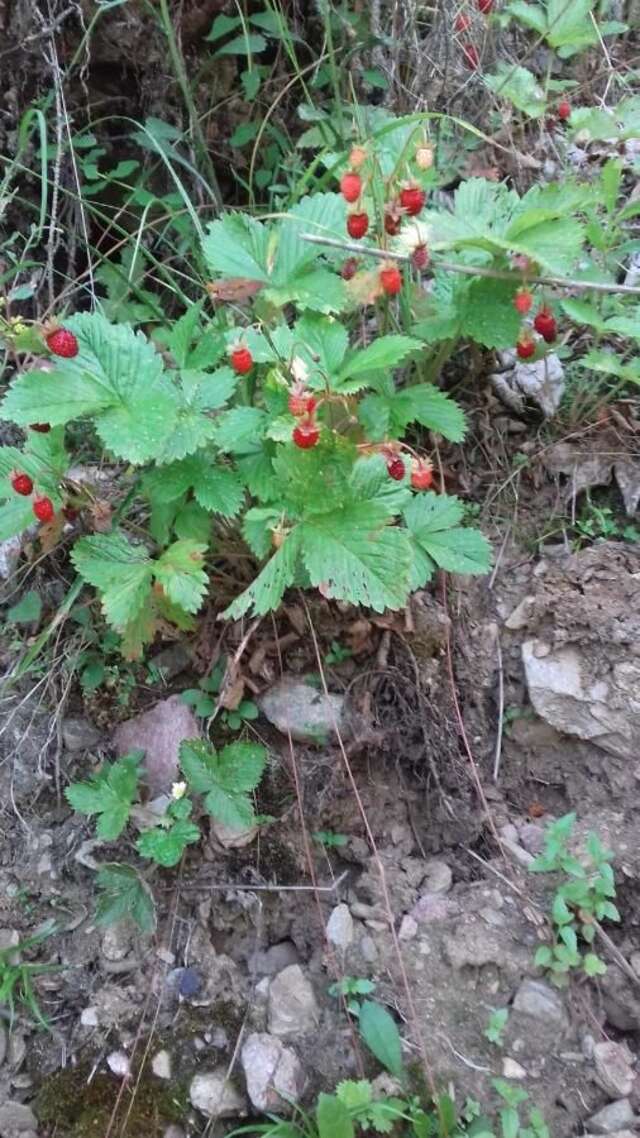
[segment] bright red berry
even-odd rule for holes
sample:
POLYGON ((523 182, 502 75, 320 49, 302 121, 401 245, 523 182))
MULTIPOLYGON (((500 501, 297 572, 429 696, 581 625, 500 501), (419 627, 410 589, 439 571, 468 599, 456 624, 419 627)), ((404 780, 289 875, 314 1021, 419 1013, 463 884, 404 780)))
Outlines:
POLYGON ((60 326, 46 336, 46 343, 52 353, 58 356, 66 358, 73 358, 78 354, 79 350, 78 342, 75 335, 69 330, 60 326))
POLYGON ((523 360, 529 359, 535 354, 536 348, 535 342, 531 336, 527 333, 523 333, 517 342, 516 347, 516 351, 519 358, 523 360))
POLYGON ((528 314, 531 309, 533 302, 533 297, 531 293, 528 289, 522 288, 517 291, 513 300, 514 307, 516 308, 517 312, 524 316, 528 314))
POLYGON ((382 268, 379 273, 379 278, 383 291, 388 295, 396 295, 401 291, 402 285, 402 279, 401 274, 397 267, 394 265, 382 268))
POLYGON ((430 255, 426 244, 419 244, 413 251, 411 255, 411 262, 414 268, 421 271, 427 268, 430 262, 430 255))
POLYGON ((15 492, 20 495, 29 496, 33 490, 33 484, 32 480, 27 474, 15 472, 11 477, 11 484, 15 492))
POLYGON ((313 395, 303 392, 291 392, 288 399, 288 408, 291 414, 298 417, 308 414, 312 414, 316 407, 317 401, 313 395))
POLYGON ((480 13, 484 15, 490 14, 493 8, 493 0, 477 0, 477 7, 480 13))
POLYGON ((534 328, 543 338, 548 343, 553 343, 557 337, 557 326, 556 321, 551 311, 545 306, 539 310, 534 319, 534 328))
POLYGON ((467 31, 471 25, 471 19, 467 14, 460 12, 456 18, 454 25, 456 32, 463 33, 467 31))
POLYGON ((557 111, 558 118, 562 121, 569 119, 572 110, 571 105, 568 100, 564 99, 558 104, 557 111))
POLYGON ((233 370, 238 374, 245 375, 250 371, 253 365, 253 358, 249 349, 245 347, 241 346, 235 348, 231 353, 230 359, 233 370))
POLYGON ((474 44, 463 44, 461 50, 466 62, 469 68, 473 70, 477 70, 479 66, 480 60, 478 49, 474 44))
POLYGON ((433 482, 433 471, 430 463, 419 460, 413 467, 411 475, 411 484, 413 488, 420 491, 429 489, 433 482))
POLYGON ((426 201, 426 192, 418 186, 412 186, 403 187, 400 193, 400 203, 402 207, 409 216, 414 216, 420 213, 424 206, 426 201))
POLYGON ((399 456, 391 456, 387 462, 387 471, 389 475, 393 480, 400 481, 404 478, 405 472, 405 464, 399 456))
POLYGON ((50 424, 44 423, 31 423, 29 429, 30 429, 39 433, 48 433, 51 429, 50 424))
POLYGON ((347 220, 347 231, 350 237, 354 239, 360 239, 366 235, 369 225, 369 218, 367 212, 364 211, 360 212, 353 212, 348 215, 347 220))
POLYGON ((292 435, 294 444, 302 449, 309 449, 315 446, 319 439, 320 432, 318 426, 312 419, 300 422, 293 430, 292 435))
POLYGON ((341 276, 343 280, 348 281, 352 279, 356 273, 358 268, 358 260, 354 257, 349 258, 343 263, 341 271, 341 276))
POLYGON ((53 519, 55 511, 51 500, 47 497, 40 497, 35 500, 33 504, 33 513, 38 520, 43 523, 48 523, 53 519))
POLYGON ((342 177, 340 183, 340 188, 342 195, 347 202, 354 203, 360 197, 362 190, 362 180, 359 174, 354 171, 348 171, 342 177))

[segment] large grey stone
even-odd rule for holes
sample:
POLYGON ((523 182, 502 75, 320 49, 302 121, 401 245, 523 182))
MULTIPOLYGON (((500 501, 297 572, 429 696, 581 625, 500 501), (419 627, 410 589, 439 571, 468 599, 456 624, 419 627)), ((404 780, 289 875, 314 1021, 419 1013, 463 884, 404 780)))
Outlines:
POLYGON ((617 757, 634 759, 640 748, 640 664, 637 660, 616 658, 612 653, 612 666, 606 677, 597 678, 590 673, 588 656, 575 645, 552 646, 544 641, 532 639, 523 643, 522 656, 530 699, 537 714, 558 731, 591 742, 617 757))
POLYGON ((68 717, 62 721, 62 738, 65 749, 70 752, 79 752, 93 748, 100 742, 101 734, 85 717, 68 717))
POLYGON ((343 738, 350 735, 349 720, 345 713, 344 696, 340 694, 330 694, 327 698, 322 691, 295 677, 285 677, 263 694, 259 702, 261 710, 268 720, 283 734, 290 732, 293 739, 300 742, 322 744, 329 738, 335 737, 336 724, 343 738))
POLYGON ((332 910, 326 928, 326 934, 329 942, 339 949, 346 950, 354 939, 354 921, 348 906, 342 902, 332 910))
POLYGON ((194 1077, 190 1085, 189 1093, 191 1104, 209 1119, 237 1117, 243 1117, 247 1111, 247 1106, 245 1098, 227 1077, 226 1068, 219 1068, 212 1071, 200 1073, 194 1077))
POLYGON ((184 740, 199 738, 200 734, 199 724, 192 710, 175 695, 157 703, 147 711, 119 725, 114 733, 113 743, 119 757, 136 749, 144 751, 144 766, 151 796, 170 792, 172 783, 179 779, 179 747, 184 740))
POLYGON ((525 979, 518 988, 513 1003, 514 1010, 521 1012, 536 1019, 552 1023, 564 1029, 568 1026, 568 1019, 562 999, 556 991, 544 982, 532 979, 525 979))
POLYGON ((319 1020, 319 1012, 312 986, 299 965, 289 965, 270 982, 268 998, 268 1024, 269 1032, 277 1036, 283 1037, 304 1035, 315 1030, 319 1020))
POLYGON ((6 1100, 0 1107, 0 1138, 16 1138, 21 1134, 36 1130, 38 1125, 34 1114, 30 1107, 24 1104, 6 1100))
POLYGON ((547 418, 553 416, 558 409, 565 385, 563 365, 555 352, 548 353, 540 360, 528 363, 519 360, 515 351, 510 349, 498 353, 500 371, 492 374, 490 378, 497 393, 506 405, 517 412, 522 412, 530 401, 536 403, 547 418))
POLYGON ((637 1120, 629 1099, 624 1098, 605 1106, 588 1120, 586 1124, 589 1132, 593 1134, 613 1134, 628 1126, 633 1126, 637 1120))
POLYGON ((613 1042, 602 1042, 595 1045, 594 1050, 595 1078, 598 1084, 612 1099, 623 1099, 631 1093, 634 1083, 634 1072, 632 1068, 632 1057, 626 1046, 613 1042))
POLYGON ((260 1112, 286 1112, 291 1104, 298 1102, 304 1091, 306 1081, 304 1072, 297 1055, 277 1038, 267 1033, 253 1033, 247 1037, 241 1052, 241 1061, 246 1080, 248 1096, 253 1106, 260 1112))

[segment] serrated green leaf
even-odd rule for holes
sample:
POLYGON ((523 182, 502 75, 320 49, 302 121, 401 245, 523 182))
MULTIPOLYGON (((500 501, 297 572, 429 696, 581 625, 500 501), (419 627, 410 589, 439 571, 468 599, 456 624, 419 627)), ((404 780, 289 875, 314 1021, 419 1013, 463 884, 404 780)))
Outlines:
POLYGON ((545 113, 546 105, 546 100, 544 91, 533 73, 524 67, 510 64, 505 61, 499 61, 496 73, 484 75, 484 80, 488 87, 500 97, 508 100, 517 108, 532 118, 539 118, 545 113))
POLYGON ((223 615, 229 619, 237 619, 249 611, 260 615, 273 610, 279 606, 285 591, 294 581, 300 546, 300 535, 297 527, 286 538, 282 545, 270 559, 252 583, 225 611, 223 615))
POLYGON ((542 222, 538 225, 530 227, 513 238, 511 243, 513 251, 526 255, 554 273, 565 274, 572 271, 581 254, 585 231, 584 226, 576 218, 566 217, 560 222, 556 219, 542 222))
POLYGON ((361 503, 309 519, 299 527, 302 557, 312 585, 321 586, 325 595, 359 605, 367 605, 379 613, 386 608, 400 608, 407 600, 411 555, 407 535, 403 530, 387 525, 388 512, 376 503, 361 503))
POLYGON ((254 554, 260 558, 266 557, 272 549, 272 530, 277 524, 281 516, 281 510, 268 507, 254 507, 248 510, 243 519, 242 530, 244 538, 254 554))
POLYGON ((265 50, 267 46, 267 42, 265 38, 258 33, 252 33, 247 35, 243 34, 236 37, 216 50, 215 56, 234 55, 246 55, 259 54, 265 50))
POLYGON ((65 796, 74 810, 87 815, 98 815, 96 828, 97 836, 103 840, 113 840, 119 837, 127 823, 132 803, 136 793, 139 774, 140 752, 126 756, 114 763, 105 765, 100 772, 86 781, 72 784, 65 789, 65 796))
POLYGON ((218 368, 212 373, 203 372, 199 373, 191 372, 187 373, 193 382, 194 375, 199 375, 197 394, 199 408, 203 410, 217 410, 225 404, 234 392, 240 377, 226 364, 218 368))
POLYGON ((138 618, 149 597, 153 565, 144 546, 133 546, 121 532, 112 534, 96 535, 79 539, 71 554, 72 560, 81 577, 100 591, 103 608, 108 620, 118 631, 122 631, 126 625, 138 618))
POLYGON ((415 422, 442 435, 450 441, 461 442, 466 432, 466 422, 464 413, 457 403, 433 385, 429 384, 419 384, 402 390, 394 395, 391 408, 392 426, 394 433, 402 434, 408 423, 415 422))
POLYGON ((346 204, 341 194, 329 192, 310 194, 303 198, 287 212, 285 219, 278 226, 277 248, 271 283, 276 288, 288 287, 294 278, 299 279, 304 271, 309 270, 323 254, 323 248, 303 239, 304 234, 335 238, 343 236, 346 216, 346 204))
POLYGON ((192 844, 199 841, 201 835, 197 825, 189 819, 178 819, 168 828, 158 826, 144 832, 137 838, 136 847, 140 855, 168 868, 177 865, 187 845, 192 844))
POLYGON ((239 741, 227 745, 218 754, 218 778, 225 788, 235 792, 246 793, 256 789, 263 774, 266 762, 266 751, 263 745, 239 741))
POLYGON ((421 341, 413 337, 393 334, 379 337, 365 348, 352 354, 343 365, 339 375, 340 382, 378 370, 396 368, 408 355, 421 349, 423 345, 421 341))
POLYGON ((593 976, 606 974, 607 968, 605 963, 594 953, 586 953, 582 962, 583 969, 587 976, 593 976))
POLYGON ((34 590, 29 590, 20 600, 7 611, 6 618, 10 623, 31 623, 39 621, 42 611, 42 601, 38 592, 34 590))
POLYGON ((487 540, 479 531, 457 525, 462 515, 462 506, 456 498, 428 492, 415 497, 403 513, 414 544, 439 567, 451 572, 481 574, 487 573, 491 565, 491 547, 487 540))
POLYGON ((198 741, 189 741, 182 744, 180 750, 180 763, 191 790, 205 795, 205 806, 208 812, 224 824, 236 829, 244 829, 251 825, 254 819, 253 807, 248 793, 258 785, 264 767, 266 755, 264 747, 254 744, 243 743, 231 744, 218 753, 209 745, 198 741))
POLYGON ((547 27, 546 15, 544 9, 537 5, 529 3, 525 0, 513 0, 506 6, 505 11, 519 20, 526 26, 531 28, 541 35, 545 34, 547 27))
POLYGON ((200 331, 200 318, 204 302, 200 301, 190 305, 181 317, 172 324, 167 341, 167 346, 173 357, 178 368, 187 368, 191 346, 196 336, 200 331))
POLYGON ((196 613, 200 607, 208 585, 208 577, 203 568, 203 562, 206 546, 191 540, 181 540, 172 544, 154 564, 153 571, 156 581, 161 584, 170 600, 189 613, 196 613))
POLYGON ((0 407, 0 417, 26 427, 33 421, 47 422, 53 426, 65 424, 74 419, 94 414, 109 405, 112 395, 98 385, 92 377, 81 373, 67 373, 63 367, 53 372, 29 371, 13 381, 0 407))
POLYGON ((461 314, 461 332, 487 348, 511 348, 518 338, 522 322, 522 318, 515 308, 513 302, 515 291, 512 282, 485 278, 480 278, 471 282, 461 314))
POLYGON ((364 1001, 361 1008, 358 1025, 362 1039, 372 1052, 389 1072, 397 1077, 401 1076, 403 1069, 400 1035, 395 1021, 388 1011, 378 1003, 371 1001, 364 1001))
POLYGON ((338 275, 324 267, 311 267, 300 270, 287 284, 270 287, 264 291, 265 300, 279 307, 294 302, 300 310, 307 309, 328 314, 342 311, 346 306, 348 298, 344 283, 338 275))
POLYGON ((4 541, 23 532, 34 523, 34 516, 30 500, 15 495, 0 506, 0 541, 4 541))
POLYGON ((363 1080, 356 1081, 352 1080, 345 1080, 337 1085, 336 1090, 336 1095, 341 1102, 351 1110, 360 1110, 370 1105, 372 1098, 372 1090, 370 1082, 363 1080))
POLYGON ((235 454, 249 453, 255 450, 265 431, 268 419, 266 413, 258 408, 250 407, 237 407, 223 413, 216 419, 216 428, 215 441, 220 450, 235 454))
POLYGON ((319 1138, 354 1138, 355 1131, 353 1122, 347 1108, 342 1101, 335 1096, 323 1093, 319 1093, 316 1111, 316 1120, 319 1138))
POLYGON ((183 402, 175 411, 172 430, 170 434, 156 452, 155 461, 159 464, 170 463, 184 458, 194 453, 204 445, 215 433, 216 427, 215 422, 204 414, 198 405, 183 402))
POLYGON ((244 214, 233 213, 225 215, 208 226, 208 233, 203 242, 203 252, 209 269, 212 273, 235 277, 243 277, 267 283, 269 279, 267 263, 269 240, 269 231, 266 225, 244 214))
POLYGON ((211 513, 217 513, 225 517, 235 517, 242 507, 244 496, 244 490, 241 479, 235 471, 221 466, 214 466, 200 459, 193 467, 193 477, 192 484, 195 497, 199 505, 211 513))
POLYGON ((96 876, 98 891, 96 906, 96 920, 98 924, 109 926, 127 919, 132 920, 144 934, 155 932, 157 922, 154 899, 150 888, 134 869, 128 866, 113 863, 100 866, 96 876))
POLYGON ((598 309, 588 302, 569 298, 561 300, 562 307, 568 317, 577 323, 593 327, 600 331, 604 330, 605 325, 605 321, 598 309))
POLYGON ((173 521, 173 529, 178 539, 190 539, 206 546, 210 544, 212 528, 212 520, 209 513, 195 501, 191 501, 180 507, 173 521))
POLYGON ((295 355, 303 359, 309 370, 309 386, 313 388, 322 387, 326 378, 330 380, 338 373, 348 346, 348 333, 340 321, 310 312, 297 321, 295 328, 295 355))

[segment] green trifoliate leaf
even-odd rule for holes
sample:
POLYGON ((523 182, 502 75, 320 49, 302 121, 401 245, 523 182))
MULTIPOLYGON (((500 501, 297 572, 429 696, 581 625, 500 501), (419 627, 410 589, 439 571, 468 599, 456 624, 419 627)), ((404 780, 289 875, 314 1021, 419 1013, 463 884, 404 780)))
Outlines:
POLYGON ((113 863, 100 866, 96 879, 99 892, 96 904, 96 923, 108 926, 131 918, 144 933, 155 932, 156 920, 155 906, 151 890, 147 884, 134 869, 128 866, 113 863))
POLYGON ((140 751, 126 756, 115 763, 105 765, 100 772, 86 781, 71 784, 65 791, 65 796, 74 810, 90 816, 98 815, 96 831, 99 838, 105 840, 115 840, 125 828, 136 792, 139 774, 140 751))

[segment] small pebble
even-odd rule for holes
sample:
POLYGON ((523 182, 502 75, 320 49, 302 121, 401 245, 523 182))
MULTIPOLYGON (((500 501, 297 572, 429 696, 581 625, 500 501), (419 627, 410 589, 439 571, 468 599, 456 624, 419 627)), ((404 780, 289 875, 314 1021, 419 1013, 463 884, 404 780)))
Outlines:
POLYGON ((107 1064, 110 1070, 116 1075, 123 1078, 129 1077, 130 1073, 130 1061, 128 1056, 122 1051, 113 1051, 107 1057, 107 1064))

